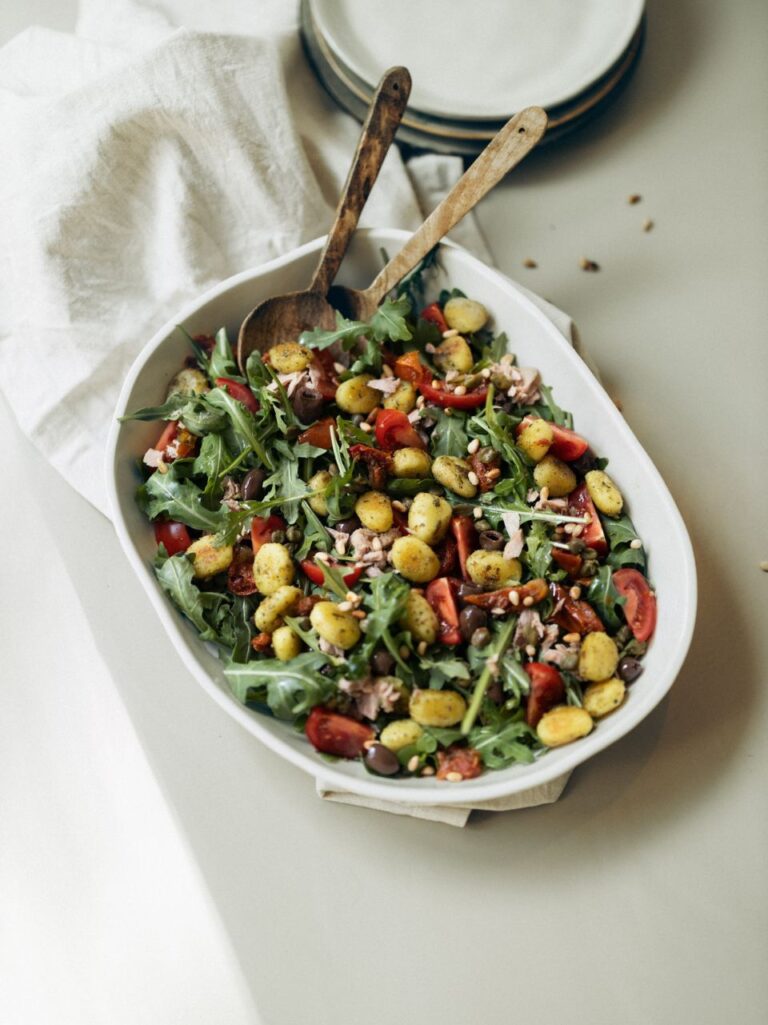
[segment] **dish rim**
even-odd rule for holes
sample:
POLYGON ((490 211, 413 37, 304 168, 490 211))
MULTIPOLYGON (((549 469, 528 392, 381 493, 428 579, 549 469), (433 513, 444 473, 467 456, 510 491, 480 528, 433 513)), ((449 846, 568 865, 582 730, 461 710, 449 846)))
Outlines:
MULTIPOLYGON (((664 698, 676 680, 689 649, 695 624, 697 600, 696 569, 692 546, 681 515, 661 475, 623 417, 616 411, 613 427, 623 435, 634 455, 644 462, 664 498, 667 516, 675 529, 685 575, 679 586, 682 606, 675 609, 677 632, 673 655, 665 669, 665 679, 651 691, 632 690, 638 698, 623 721, 602 720, 599 728, 575 744, 557 749, 558 759, 551 761, 545 755, 526 767, 525 778, 505 778, 506 770, 493 770, 458 787, 435 783, 434 779, 385 780, 372 776, 357 778, 337 772, 331 764, 320 763, 318 754, 308 746, 306 753, 296 750, 266 726, 267 717, 242 705, 232 693, 221 691, 191 649, 189 632, 181 614, 171 605, 135 545, 121 509, 122 498, 117 486, 118 449, 122 427, 117 418, 125 412, 127 400, 148 359, 170 338, 177 325, 195 315, 203 307, 245 283, 256 280, 321 249, 326 239, 323 235, 268 262, 229 277, 188 303, 156 332, 138 354, 123 382, 110 428, 105 455, 105 475, 113 522, 120 543, 185 667, 218 704, 274 752, 310 775, 326 788, 399 803, 467 806, 522 793, 561 777, 632 731, 664 698)), ((511 291, 560 349, 562 357, 582 367, 595 390, 606 393, 588 366, 541 309, 514 282, 461 247, 446 240, 441 245, 450 248, 460 260, 468 261, 500 289, 511 291)), ((402 243, 410 237, 410 232, 391 228, 367 228, 356 233, 383 243, 402 243)), ((291 725, 277 720, 280 726, 290 731, 291 725)))

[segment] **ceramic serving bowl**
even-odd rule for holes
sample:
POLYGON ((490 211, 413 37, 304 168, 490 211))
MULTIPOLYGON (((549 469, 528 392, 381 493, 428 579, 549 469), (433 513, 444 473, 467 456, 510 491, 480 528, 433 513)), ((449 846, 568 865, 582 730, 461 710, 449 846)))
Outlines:
MULTIPOLYGON (((388 780, 368 774, 360 761, 326 763, 291 725, 243 707, 231 693, 221 663, 199 639, 192 625, 173 607, 155 579, 151 564, 156 547, 151 527, 135 503, 137 460, 156 438, 157 424, 114 421, 108 443, 107 476, 115 526, 121 543, 173 645, 194 679, 231 715, 273 751, 333 788, 406 803, 464 804, 504 797, 551 781, 623 737, 649 714, 671 687, 687 654, 696 611, 696 574, 691 546, 683 521, 661 476, 592 372, 543 313, 509 280, 457 246, 446 244, 441 248, 438 288, 451 284, 484 304, 492 314, 495 329, 505 331, 521 365, 537 365, 560 405, 574 413, 576 429, 589 439, 594 451, 610 459, 609 471, 625 495, 629 512, 649 554, 649 573, 658 593, 658 627, 644 662, 644 671, 619 709, 597 724, 591 735, 565 747, 546 752, 529 765, 514 766, 453 785, 430 778, 388 780)), ((261 267, 228 279, 182 310, 149 341, 126 377, 115 416, 162 401, 167 383, 189 353, 187 340, 175 325, 182 324, 190 334, 212 333, 225 324, 233 339, 244 316, 262 299, 306 286, 324 239, 318 239, 261 267)), ((409 235, 396 229, 358 231, 339 275, 339 282, 360 288, 368 285, 380 267, 382 247, 392 256, 409 235)))

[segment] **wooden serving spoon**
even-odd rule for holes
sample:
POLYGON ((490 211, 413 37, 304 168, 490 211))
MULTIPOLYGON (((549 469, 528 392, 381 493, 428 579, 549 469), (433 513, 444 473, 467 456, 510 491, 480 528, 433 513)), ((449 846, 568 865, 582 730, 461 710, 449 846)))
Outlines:
POLYGON ((405 109, 411 91, 411 76, 405 67, 393 67, 384 74, 375 93, 336 212, 335 218, 308 289, 273 297, 259 304, 243 321, 238 336, 237 361, 244 375, 248 357, 253 350, 265 351, 277 343, 297 340, 302 331, 320 327, 331 329, 335 326, 335 313, 325 297, 342 261, 362 210, 388 151, 405 109))
POLYGON ((370 319, 385 296, 496 184, 534 148, 544 135, 547 125, 547 113, 541 107, 528 107, 508 121, 466 171, 456 184, 404 246, 386 265, 367 289, 359 290, 335 285, 328 294, 331 304, 349 318, 362 321, 370 319))

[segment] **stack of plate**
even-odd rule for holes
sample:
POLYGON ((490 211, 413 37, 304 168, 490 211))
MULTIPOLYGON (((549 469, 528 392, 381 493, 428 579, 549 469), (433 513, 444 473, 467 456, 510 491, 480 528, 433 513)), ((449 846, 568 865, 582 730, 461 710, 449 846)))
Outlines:
POLYGON ((411 99, 398 134, 398 140, 417 149, 472 156, 480 152, 497 131, 515 112, 533 103, 545 107, 551 122, 545 140, 551 140, 577 127, 604 107, 626 82, 640 55, 644 34, 644 1, 638 0, 479 0, 473 4, 462 0, 301 0, 301 30, 306 53, 322 84, 340 105, 362 121, 382 72, 396 63, 408 66, 414 81, 411 99))

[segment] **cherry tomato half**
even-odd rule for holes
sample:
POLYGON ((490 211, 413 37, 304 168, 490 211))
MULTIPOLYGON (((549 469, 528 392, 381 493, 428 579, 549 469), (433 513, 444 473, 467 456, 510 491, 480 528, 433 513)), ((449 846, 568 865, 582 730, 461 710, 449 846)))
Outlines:
POLYGON ((447 577, 438 577, 428 584, 425 593, 427 599, 438 619, 440 632, 439 637, 440 642, 446 645, 454 645, 460 643, 462 639, 459 627, 459 615, 452 587, 450 581, 447 577))
POLYGON ((421 393, 427 401, 442 408, 454 408, 462 410, 475 409, 485 404, 487 397, 488 389, 483 387, 462 395, 458 395, 443 388, 434 388, 434 380, 430 383, 423 380, 418 386, 421 393))
POLYGON ((614 573, 612 577, 614 585, 619 594, 627 600, 622 608, 624 616, 635 638, 639 641, 647 641, 654 633, 657 613, 656 600, 645 577, 635 568, 622 568, 614 573))
POLYGON ((478 546, 478 540, 473 518, 468 516, 454 516, 451 521, 450 528, 456 541, 460 566, 464 580, 470 580, 466 567, 467 558, 478 546))
POLYGON ((404 354, 396 358, 393 368, 395 376, 401 380, 407 381, 418 387, 422 381, 429 373, 422 363, 418 352, 414 350, 404 354))
POLYGON ((392 409, 382 409, 377 416, 375 426, 375 434, 377 443, 383 450, 390 451, 402 447, 410 447, 424 449, 426 446, 424 441, 409 421, 408 416, 401 411, 392 409))
POLYGON ((334 711, 316 705, 311 711, 305 725, 305 733, 317 751, 349 759, 359 757, 363 751, 366 741, 374 739, 375 734, 373 728, 334 711))
POLYGON ((254 555, 258 552, 262 545, 271 541, 271 536, 274 531, 286 529, 286 522, 279 516, 273 513, 267 517, 260 517, 254 516, 251 525, 251 533, 252 547, 254 555))
POLYGON ((591 522, 585 526, 580 536, 582 541, 589 547, 593 549, 600 555, 605 555, 608 551, 608 546, 602 525, 585 483, 581 483, 568 497, 569 509, 576 515, 581 516, 588 513, 591 518, 591 522))
POLYGON ((448 325, 444 315, 442 309, 438 303, 432 303, 423 309, 420 314, 421 318, 435 325, 442 333, 448 330, 448 325))
MULTIPOLYGON (((301 569, 311 582, 319 586, 323 584, 324 577, 321 569, 312 559, 305 559, 300 562, 301 569)), ((357 567, 343 576, 343 581, 347 587, 352 587, 360 578, 362 571, 362 567, 357 567)), ((335 562, 328 563, 332 568, 339 569, 343 569, 343 564, 335 562)))
POLYGON ((187 527, 178 521, 169 520, 154 522, 154 529, 155 539, 158 544, 163 544, 170 557, 188 549, 192 542, 187 527))
POLYGON ((227 391, 230 396, 243 404, 250 412, 255 413, 259 411, 260 407, 258 402, 248 386, 244 384, 225 377, 219 377, 214 380, 217 386, 227 391))
POLYGON ((559 671, 553 666, 547 663, 529 662, 523 667, 531 681, 531 687, 526 706, 526 722, 530 727, 535 727, 545 712, 563 701, 565 694, 565 687, 559 671))
POLYGON ((185 458, 193 454, 198 439, 193 435, 182 425, 177 421, 170 421, 163 430, 154 448, 162 454, 164 462, 169 463, 178 458, 185 458))
MULTIPOLYGON (((572 430, 550 423, 554 436, 549 452, 556 457, 567 462, 576 460, 585 453, 588 447, 588 441, 572 430)), ((527 426, 528 426, 538 418, 529 415, 524 418, 515 430, 518 437, 527 426)))

